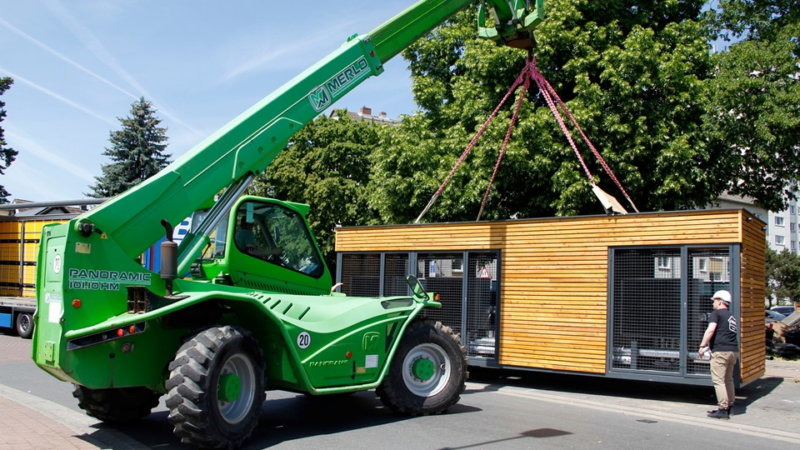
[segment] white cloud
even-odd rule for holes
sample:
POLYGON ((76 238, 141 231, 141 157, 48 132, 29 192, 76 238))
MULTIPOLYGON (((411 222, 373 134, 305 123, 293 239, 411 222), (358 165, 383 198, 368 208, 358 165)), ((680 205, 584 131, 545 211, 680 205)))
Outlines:
POLYGON ((2 25, 19 36, 25 39, 51 54, 75 67, 130 97, 136 100, 138 97, 92 71, 88 69, 38 40, 12 25, 0 17, 0 25, 2 25))
MULTIPOLYGON (((61 156, 62 152, 56 152, 46 148, 30 137, 24 134, 11 130, 6 130, 6 136, 10 146, 26 156, 32 155, 41 161, 36 166, 48 165, 53 166, 56 172, 66 172, 74 177, 92 184, 95 182, 94 175, 89 171, 82 167, 77 165, 61 156)), ((35 176, 30 177, 34 183, 38 184, 45 185, 47 178, 35 176)), ((16 161, 9 167, 9 171, 13 168, 19 168, 17 164, 20 161, 16 161)), ((25 166, 30 170, 30 165, 25 166)), ((37 169, 36 173, 41 173, 37 169)))
MULTIPOLYGON (((345 36, 348 30, 352 29, 353 23, 347 23, 341 23, 335 27, 322 30, 312 35, 307 35, 305 39, 300 39, 295 35, 290 35, 292 40, 288 42, 276 42, 273 35, 249 36, 242 36, 234 42, 229 43, 221 50, 224 55, 234 55, 240 62, 233 64, 217 83, 224 83, 240 76, 254 72, 269 71, 273 67, 283 70, 308 64, 310 56, 319 54, 319 48, 331 48, 331 36, 345 36), (264 51, 264 42, 274 44, 266 46, 268 50, 264 51), (255 46, 251 45, 252 41, 260 44, 255 46)), ((344 43, 346 39, 343 37, 340 42, 344 43)))
POLYGON ((200 132, 172 113, 167 105, 160 101, 146 89, 126 70, 119 64, 112 54, 108 52, 102 43, 91 30, 82 24, 57 0, 49 0, 44 3, 57 19, 103 63, 129 84, 143 96, 154 104, 160 113, 199 136, 200 132))
POLYGON ((45 88, 21 76, 1 67, 0 68, 0 72, 5 72, 16 81, 21 82, 47 95, 71 106, 89 115, 109 124, 116 125, 118 122, 100 114, 82 105, 45 88))

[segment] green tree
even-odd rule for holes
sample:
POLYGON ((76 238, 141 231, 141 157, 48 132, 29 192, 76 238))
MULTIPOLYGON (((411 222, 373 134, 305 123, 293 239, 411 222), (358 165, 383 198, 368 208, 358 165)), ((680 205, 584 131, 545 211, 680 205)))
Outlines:
MULTIPOLYGON (((4 131, 2 127, 0 127, 0 175, 3 175, 5 171, 16 158, 18 151, 6 146, 7 144, 4 138, 4 131)), ((13 79, 8 77, 0 78, 0 96, 13 85, 13 79)), ((11 194, 0 184, 0 204, 8 203, 8 196, 11 194)), ((0 101, 0 122, 2 122, 7 114, 4 108, 5 104, 4 102, 0 101)))
POLYGON ((363 225, 375 221, 375 213, 367 205, 367 188, 370 172, 369 155, 379 143, 379 136, 387 127, 375 125, 369 122, 352 120, 346 113, 338 111, 334 118, 321 116, 301 129, 249 190, 250 194, 310 204, 311 210, 307 219, 320 247, 327 265, 332 271, 335 266, 335 229, 337 225, 346 226, 363 225))
POLYGON ((750 196, 767 209, 777 211, 786 209, 788 200, 796 198, 795 192, 800 171, 800 65, 800 12, 796 1, 773 1, 727 0, 720 3, 721 11, 716 16, 716 24, 724 37, 735 37, 742 40, 716 56, 717 73, 709 82, 709 94, 705 124, 710 153, 724 156, 719 158, 727 190, 733 194, 750 196))
POLYGON ((768 247, 766 255, 766 300, 771 304, 773 298, 782 303, 787 300, 793 302, 800 301, 800 256, 792 252, 785 250, 778 253, 768 247))
MULTIPOLYGON (((680 209, 709 204, 723 188, 713 169, 716 164, 705 151, 702 129, 704 83, 712 72, 709 37, 701 12, 704 1, 635 2, 582 2, 570 0, 547 1, 547 17, 535 31, 537 66, 559 94, 641 210, 680 209)), ((527 52, 501 47, 475 38, 474 12, 463 12, 403 53, 410 62, 415 99, 423 112, 405 120, 373 156, 373 205, 387 222, 409 222, 419 214, 481 124, 488 117, 522 69, 527 52)), ((523 216, 568 215, 603 212, 578 161, 544 100, 533 91, 523 108, 482 218, 504 219, 518 212, 523 216)), ((475 219, 492 172, 515 104, 509 100, 425 219, 430 221, 475 219)), ((600 187, 625 201, 585 147, 579 147, 600 187)))
POLYGON ((103 155, 109 157, 113 163, 101 166, 103 175, 95 178, 98 182, 90 188, 94 191, 86 195, 97 198, 111 197, 126 191, 157 173, 169 163, 170 154, 164 154, 167 144, 166 128, 157 126, 162 122, 156 115, 156 110, 152 108, 152 103, 142 97, 131 105, 130 115, 125 118, 118 118, 122 126, 120 130, 110 132, 111 147, 104 150, 103 155))

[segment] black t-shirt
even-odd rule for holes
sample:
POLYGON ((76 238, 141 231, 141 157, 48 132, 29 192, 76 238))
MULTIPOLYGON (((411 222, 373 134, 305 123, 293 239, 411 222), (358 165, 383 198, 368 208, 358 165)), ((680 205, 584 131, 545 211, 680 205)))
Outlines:
POLYGON ((738 325, 736 320, 727 309, 719 309, 712 312, 709 318, 709 322, 718 324, 710 343, 710 349, 713 351, 739 351, 737 337, 738 329, 738 325))

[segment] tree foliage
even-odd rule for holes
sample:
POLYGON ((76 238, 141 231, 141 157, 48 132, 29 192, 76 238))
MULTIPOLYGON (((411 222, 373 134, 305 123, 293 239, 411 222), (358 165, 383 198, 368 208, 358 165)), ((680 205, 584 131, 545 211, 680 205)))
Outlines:
POLYGON ((87 195, 98 198, 111 197, 124 192, 159 172, 163 168, 169 164, 170 154, 165 154, 168 138, 166 134, 167 129, 159 126, 162 120, 156 117, 156 110, 152 108, 152 103, 142 97, 131 105, 129 116, 125 118, 118 118, 121 124, 121 129, 110 133, 111 147, 104 150, 103 155, 109 157, 113 163, 102 166, 103 175, 95 178, 97 182, 90 188, 94 191, 87 195))
POLYGON ((800 256, 792 252, 785 249, 780 253, 768 248, 766 255, 766 295, 767 301, 771 301, 774 296, 779 302, 787 300, 793 302, 800 301, 800 256))
MULTIPOLYGON (((709 204, 722 190, 724 184, 716 176, 717 161, 706 152, 702 131, 704 82, 712 73, 708 31, 700 11, 705 1, 633 2, 591 2, 568 0, 547 1, 547 19, 535 30, 537 66, 565 102, 641 210, 681 209, 709 204)), ((409 222, 419 214, 479 127, 494 109, 522 69, 527 53, 474 38, 474 11, 465 11, 409 48, 403 55, 410 61, 415 99, 423 112, 405 120, 373 156, 373 183, 371 203, 387 223, 409 222)), ((603 212, 576 157, 544 100, 533 91, 529 95, 499 171, 483 219, 504 219, 518 212, 523 216, 568 215, 603 212)), ((492 173, 515 103, 509 100, 426 217, 429 221, 474 220, 492 173)), ((601 187, 621 199, 617 189, 584 146, 579 148, 601 187)))
POLYGON ((772 1, 728 0, 720 3, 722 10, 716 16, 716 24, 723 36, 737 36, 744 39, 716 56, 717 71, 715 77, 709 81, 709 94, 705 127, 711 153, 725 156, 720 161, 726 180, 726 189, 733 194, 750 196, 767 209, 775 211, 785 210, 789 199, 794 199, 800 170, 800 65, 800 12, 796 1, 772 1))
POLYGON ((378 144, 380 134, 386 127, 375 125, 369 122, 352 120, 346 113, 337 111, 335 118, 321 116, 294 135, 291 141, 249 190, 250 194, 310 204, 311 210, 307 219, 329 268, 335 267, 335 229, 336 225, 345 226, 364 225, 375 221, 375 214, 367 205, 367 185, 370 174, 370 163, 368 157, 378 144))
MULTIPOLYGON (((4 138, 4 131, 2 127, 0 127, 0 175, 3 175, 5 171, 16 158, 18 151, 6 146, 7 144, 4 138)), ((0 96, 13 85, 13 79, 8 77, 2 77, 0 80, 0 96)), ((0 184, 0 204, 8 203, 8 196, 11 194, 0 184)), ((7 114, 4 108, 6 104, 0 100, 0 122, 3 121, 7 114)))

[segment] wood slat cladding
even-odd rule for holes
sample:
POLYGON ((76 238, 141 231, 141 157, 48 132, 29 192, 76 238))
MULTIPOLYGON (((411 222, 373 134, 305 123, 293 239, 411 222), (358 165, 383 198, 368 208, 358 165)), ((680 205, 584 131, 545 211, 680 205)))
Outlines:
POLYGON ((741 359, 740 363, 742 383, 746 384, 762 376, 765 371, 764 317, 765 281, 765 264, 766 242, 761 221, 753 220, 748 213, 743 211, 741 273, 741 284, 740 288, 741 304, 741 359))
POLYGON ((745 210, 699 210, 689 211, 603 216, 532 219, 485 222, 337 228, 336 252, 382 252, 463 251, 500 250, 502 257, 499 364, 510 366, 598 374, 607 373, 609 247, 634 246, 726 245, 741 244, 741 254, 742 380, 746 383, 764 374, 764 334, 763 323, 765 237, 762 222, 745 210))

